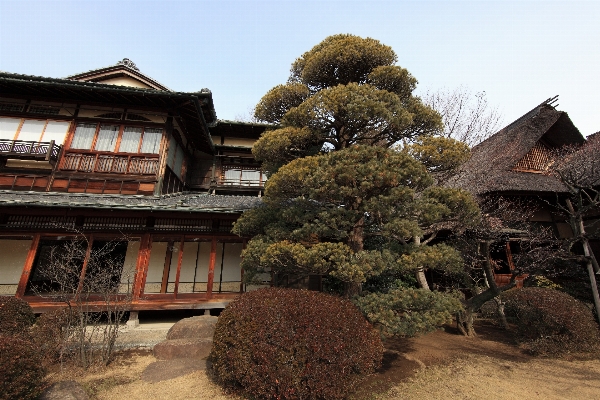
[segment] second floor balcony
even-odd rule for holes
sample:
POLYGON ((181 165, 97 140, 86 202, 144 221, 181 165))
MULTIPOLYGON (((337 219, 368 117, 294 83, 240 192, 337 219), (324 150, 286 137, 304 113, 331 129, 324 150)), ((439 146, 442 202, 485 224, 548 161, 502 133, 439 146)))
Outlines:
POLYGON ((64 155, 59 168, 64 171, 72 171, 94 173, 108 173, 138 175, 155 175, 158 173, 159 161, 159 156, 120 155, 112 153, 91 152, 67 151, 64 155))
POLYGON ((62 146, 58 145, 53 141, 47 142, 30 141, 14 140, 0 139, 0 157, 7 159, 34 160, 35 161, 46 161, 53 165, 57 162, 59 157, 62 146))

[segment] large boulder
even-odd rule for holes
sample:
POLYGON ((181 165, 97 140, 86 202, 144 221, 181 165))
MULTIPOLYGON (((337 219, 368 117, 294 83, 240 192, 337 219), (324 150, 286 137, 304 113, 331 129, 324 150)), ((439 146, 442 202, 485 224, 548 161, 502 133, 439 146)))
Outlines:
POLYGON ((206 315, 204 316, 198 316, 182 319, 171 327, 167 334, 167 340, 178 339, 197 339, 208 338, 212 339, 217 321, 219 317, 206 315))
POLYGON ((212 339, 208 338, 192 339, 184 338, 182 339, 176 339, 166 340, 154 346, 153 353, 156 358, 160 360, 170 360, 180 358, 193 358, 202 359, 207 358, 210 353, 212 346, 212 339))

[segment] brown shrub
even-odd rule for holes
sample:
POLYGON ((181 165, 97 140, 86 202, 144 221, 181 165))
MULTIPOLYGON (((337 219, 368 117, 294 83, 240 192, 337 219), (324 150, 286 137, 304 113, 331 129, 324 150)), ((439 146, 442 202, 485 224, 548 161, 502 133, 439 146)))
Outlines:
POLYGON ((244 294, 226 308, 221 314, 216 326, 212 351, 210 357, 215 378, 226 387, 258 399, 342 399, 355 388, 362 375, 373 372, 381 363, 383 348, 378 334, 350 301, 322 293, 291 289, 265 288, 244 294))
POLYGON ((66 346, 69 338, 64 336, 70 333, 66 330, 76 317, 75 312, 67 308, 57 310, 42 314, 37 320, 31 331, 31 335, 34 342, 38 349, 40 356, 44 363, 51 364, 65 359, 66 346))
POLYGON ((35 320, 35 316, 31 307, 27 302, 21 299, 13 297, 0 297, 0 335, 17 335, 26 333, 33 324, 35 320))
POLYGON ((591 310, 579 301, 565 293, 556 290, 544 288, 529 287, 509 291, 502 295, 506 303, 506 311, 507 317, 517 324, 518 337, 526 349, 537 355, 559 355, 567 353, 581 353, 597 351, 600 337, 597 324, 591 310))
POLYGON ((37 350, 30 340, 14 336, 2 336, 0 342, 0 400, 11 400, 18 399, 22 400, 35 399, 40 395, 44 385, 45 370, 42 364, 37 350))

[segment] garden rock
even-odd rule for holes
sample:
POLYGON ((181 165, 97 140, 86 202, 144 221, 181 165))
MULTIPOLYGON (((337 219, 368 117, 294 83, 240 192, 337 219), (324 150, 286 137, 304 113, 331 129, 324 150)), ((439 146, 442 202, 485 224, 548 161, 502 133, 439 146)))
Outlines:
POLYGON ((75 381, 64 381, 53 384, 40 398, 40 400, 88 400, 89 398, 85 390, 80 384, 75 381))
POLYGON ((178 339, 193 339, 212 338, 213 336, 218 317, 205 315, 207 316, 197 316, 183 319, 173 325, 167 334, 167 340, 178 339))

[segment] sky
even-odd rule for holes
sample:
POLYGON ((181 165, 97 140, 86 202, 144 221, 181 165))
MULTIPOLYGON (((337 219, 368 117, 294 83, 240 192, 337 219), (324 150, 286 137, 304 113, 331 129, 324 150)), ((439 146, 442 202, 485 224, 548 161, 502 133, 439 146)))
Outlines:
POLYGON ((248 119, 254 106, 269 89, 287 80, 291 63, 329 35, 344 33, 373 38, 393 48, 398 57, 398 63, 419 80, 417 95, 430 91, 463 87, 475 93, 485 91, 489 103, 500 111, 506 125, 548 98, 559 95, 558 109, 566 112, 585 136, 600 130, 600 1, 419 1, 348 1, 344 0, 214 1, 92 0, 62 1, 0 0, 0 71, 58 78, 114 64, 125 57, 131 59, 142 72, 175 91, 191 92, 206 88, 212 90, 217 116, 221 119, 248 119))

